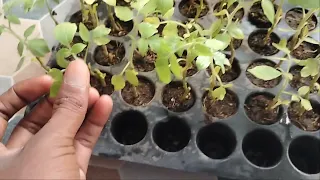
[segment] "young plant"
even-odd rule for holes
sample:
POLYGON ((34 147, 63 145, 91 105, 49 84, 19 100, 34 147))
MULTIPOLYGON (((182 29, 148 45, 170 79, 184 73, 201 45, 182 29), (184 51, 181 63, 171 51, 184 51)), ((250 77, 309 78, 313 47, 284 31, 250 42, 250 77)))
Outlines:
POLYGON ((264 40, 264 44, 268 44, 266 43, 270 42, 270 37, 271 33, 272 33, 279 22, 281 20, 283 13, 282 7, 284 3, 284 0, 280 0, 280 3, 277 8, 276 12, 273 10, 275 9, 274 6, 273 1, 269 0, 261 0, 261 5, 264 13, 268 19, 271 23, 272 25, 268 30, 267 34, 264 40))
POLYGON ((126 79, 132 86, 134 91, 134 96, 137 97, 139 96, 139 92, 137 90, 137 86, 139 85, 138 76, 137 78, 138 73, 135 69, 133 61, 133 55, 137 48, 142 55, 145 55, 147 52, 149 47, 156 53, 158 58, 161 57, 161 51, 158 51, 160 47, 158 43, 161 39, 156 33, 158 32, 157 28, 160 24, 160 20, 156 17, 150 17, 152 15, 156 12, 160 12, 164 17, 168 18, 172 16, 173 12, 173 0, 168 0, 164 1, 159 7, 156 0, 151 0, 147 1, 132 1, 129 6, 137 12, 135 16, 132 10, 128 7, 116 6, 116 1, 104 1, 110 6, 114 6, 114 10, 115 14, 121 21, 126 21, 133 20, 133 28, 132 32, 129 36, 131 40, 132 45, 131 46, 130 54, 127 65, 124 68, 121 73, 113 76, 111 81, 114 86, 115 90, 121 90, 125 87, 125 83, 126 79), (139 15, 145 18, 145 22, 138 23, 139 15), (141 38, 137 40, 138 33, 140 32, 141 38), (149 19, 147 21, 145 17, 149 17, 149 19))
MULTIPOLYGON (((0 24, 0 35, 3 33, 8 33, 14 36, 19 42, 17 46, 17 50, 21 58, 17 66, 17 71, 22 66, 26 57, 24 52, 27 50, 33 55, 32 61, 33 60, 37 61, 40 65, 46 72, 46 73, 52 77, 54 81, 52 86, 50 90, 50 97, 55 97, 59 91, 62 81, 63 77, 63 73, 59 70, 54 68, 50 68, 45 65, 42 58, 45 58, 46 54, 50 53, 50 50, 45 40, 40 38, 32 38, 31 36, 34 31, 36 26, 32 25, 24 31, 23 37, 14 31, 12 27, 14 25, 20 25, 21 23, 19 18, 12 14, 10 10, 14 7, 15 4, 11 2, 12 3, 5 4, 4 8, 8 25, 0 24)), ((4 15, 0 11, 0 18, 4 15)))

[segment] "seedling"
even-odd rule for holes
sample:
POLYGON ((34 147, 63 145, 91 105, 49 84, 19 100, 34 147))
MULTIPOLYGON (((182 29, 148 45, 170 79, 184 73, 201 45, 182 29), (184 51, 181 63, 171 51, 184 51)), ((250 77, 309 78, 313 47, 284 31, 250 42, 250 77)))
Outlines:
POLYGON ((282 8, 284 1, 285 0, 281 0, 275 13, 274 8, 275 10, 274 6, 273 1, 269 0, 261 0, 261 5, 264 13, 268 19, 272 24, 272 25, 268 30, 267 34, 264 40, 264 44, 268 44, 266 43, 270 42, 270 37, 271 33, 272 33, 279 22, 281 20, 283 12, 282 8))

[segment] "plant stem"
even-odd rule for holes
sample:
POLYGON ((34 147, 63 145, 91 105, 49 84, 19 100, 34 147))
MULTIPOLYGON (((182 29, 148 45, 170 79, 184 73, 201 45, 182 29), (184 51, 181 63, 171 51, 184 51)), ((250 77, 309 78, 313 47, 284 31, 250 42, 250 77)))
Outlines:
POLYGON ((233 43, 234 43, 234 38, 232 38, 231 41, 230 46, 231 52, 231 56, 229 60, 230 62, 230 68, 232 68, 232 65, 235 58, 235 51, 233 43))
POLYGON ((107 85, 104 78, 98 74, 102 73, 97 69, 95 69, 94 72, 94 76, 99 79, 100 82, 103 87, 106 87, 107 85))
POLYGON ((307 23, 306 23, 308 20, 318 9, 311 9, 300 22, 296 32, 293 37, 290 44, 289 49, 290 51, 294 50, 294 48, 296 45, 298 41, 299 35, 301 34, 301 30, 305 27, 303 26, 307 26, 307 23))
POLYGON ((108 17, 111 23, 111 25, 115 30, 120 31, 121 31, 121 27, 118 26, 114 18, 113 10, 112 6, 108 5, 107 4, 107 9, 108 17))
MULTIPOLYGON (((30 51, 30 49, 28 47, 27 43, 17 34, 10 28, 12 27, 10 27, 2 26, 7 29, 10 33, 11 34, 15 37, 21 42, 23 42, 23 43, 28 50, 30 51)), ((36 59, 42 68, 47 72, 51 71, 50 70, 50 68, 45 65, 44 64, 40 58, 41 57, 37 57, 35 56, 36 59)))
POLYGON ((204 8, 204 4, 203 0, 200 0, 200 4, 197 8, 196 16, 195 16, 194 20, 196 23, 201 13, 203 8, 204 8))
POLYGON ((80 0, 81 9, 82 17, 82 22, 85 22, 84 13, 85 15, 85 8, 84 1, 82 0, 80 0))
POLYGON ((281 18, 282 12, 282 7, 284 3, 284 0, 281 0, 279 5, 278 6, 274 19, 274 22, 273 22, 271 27, 268 30, 266 37, 264 39, 264 43, 265 45, 269 42, 271 33, 272 33, 274 29, 277 25, 281 18))
POLYGON ((53 13, 53 11, 50 7, 48 1, 49 0, 45 0, 45 3, 47 8, 49 12, 49 14, 52 20, 54 21, 55 25, 58 25, 59 24, 57 20, 55 18, 52 13, 53 13))
POLYGON ((94 10, 90 5, 89 8, 89 12, 91 17, 91 21, 92 21, 94 27, 97 27, 99 22, 96 18, 94 10))
POLYGON ((85 54, 84 60, 87 64, 87 57, 89 49, 90 45, 91 47, 91 42, 89 40, 85 54))
POLYGON ((319 79, 320 77, 320 72, 318 69, 318 74, 313 78, 309 87, 309 91, 308 92, 305 96, 304 98, 307 99, 309 99, 310 94, 313 89, 314 89, 315 85, 319 79))

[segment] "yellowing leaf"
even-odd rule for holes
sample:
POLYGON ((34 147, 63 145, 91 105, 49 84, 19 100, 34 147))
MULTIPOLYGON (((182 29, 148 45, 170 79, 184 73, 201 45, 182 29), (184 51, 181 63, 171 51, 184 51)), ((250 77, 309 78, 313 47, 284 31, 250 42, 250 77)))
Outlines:
POLYGON ((301 104, 304 108, 305 110, 309 111, 313 109, 311 104, 309 100, 302 98, 301 99, 301 104))
POLYGON ((144 19, 144 23, 145 22, 152 24, 155 28, 158 28, 160 23, 160 21, 158 17, 148 17, 144 19))
POLYGON ((219 87, 217 88, 211 92, 214 99, 221 100, 223 100, 226 94, 226 89, 223 87, 219 87))
POLYGON ((139 81, 137 75, 138 73, 134 70, 126 70, 125 72, 125 76, 127 81, 134 86, 138 86, 139 85, 139 81))
POLYGON ((281 72, 272 67, 264 65, 260 65, 262 66, 257 66, 253 68, 248 70, 248 72, 249 72, 255 76, 256 77, 265 81, 275 79, 280 76, 281 76, 281 72))
POLYGON ((274 23, 275 13, 274 7, 273 3, 269 0, 262 0, 261 3, 262 8, 264 13, 268 19, 272 24, 274 23))
POLYGON ((125 86, 125 81, 122 75, 114 75, 111 80, 111 82, 114 87, 115 91, 117 91, 123 89, 125 86))
POLYGON ((168 24, 164 27, 163 31, 163 35, 166 36, 173 36, 178 34, 178 32, 177 25, 174 23, 166 23, 168 24))

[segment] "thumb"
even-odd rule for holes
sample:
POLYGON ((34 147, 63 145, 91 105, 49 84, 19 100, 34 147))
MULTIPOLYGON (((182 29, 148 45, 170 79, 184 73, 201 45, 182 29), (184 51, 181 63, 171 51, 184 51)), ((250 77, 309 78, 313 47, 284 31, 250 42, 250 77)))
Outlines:
POLYGON ((53 103, 53 114, 46 127, 49 131, 57 133, 62 136, 74 137, 81 125, 85 117, 87 110, 88 106, 89 86, 90 77, 87 65, 81 60, 76 60, 71 62, 65 72, 63 84, 62 84, 58 95, 53 103))

